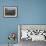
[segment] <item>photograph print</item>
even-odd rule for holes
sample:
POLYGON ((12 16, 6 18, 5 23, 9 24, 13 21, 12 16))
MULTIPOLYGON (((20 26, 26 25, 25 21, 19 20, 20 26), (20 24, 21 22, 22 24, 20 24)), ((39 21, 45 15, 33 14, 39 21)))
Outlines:
POLYGON ((4 7, 4 17, 16 17, 17 15, 17 8, 15 7, 4 7))

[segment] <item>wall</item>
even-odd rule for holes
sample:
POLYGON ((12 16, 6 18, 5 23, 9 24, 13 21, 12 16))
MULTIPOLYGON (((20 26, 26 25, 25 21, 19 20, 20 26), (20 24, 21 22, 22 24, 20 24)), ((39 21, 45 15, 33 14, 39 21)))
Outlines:
MULTIPOLYGON (((46 24, 46 0, 0 0, 0 44, 7 44, 8 42, 7 35, 8 37, 9 32, 16 32, 17 35, 18 30, 17 29, 17 25, 20 24, 46 24), (3 7, 5 6, 16 6, 18 9, 18 16, 15 18, 4 18, 3 15, 3 7), (4 4, 4 2, 5 2, 5 3, 4 4)), ((16 42, 17 44, 17 40, 16 38, 16 42)))

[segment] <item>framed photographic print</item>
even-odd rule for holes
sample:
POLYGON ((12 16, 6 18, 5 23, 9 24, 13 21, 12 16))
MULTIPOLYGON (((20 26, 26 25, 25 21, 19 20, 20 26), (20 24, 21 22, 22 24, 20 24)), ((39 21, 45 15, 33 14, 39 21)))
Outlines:
POLYGON ((25 40, 38 41, 46 41, 46 25, 44 24, 19 24, 18 27, 18 42, 22 42, 20 41, 25 40))
POLYGON ((16 17, 17 15, 17 8, 15 7, 4 7, 4 17, 16 17))

